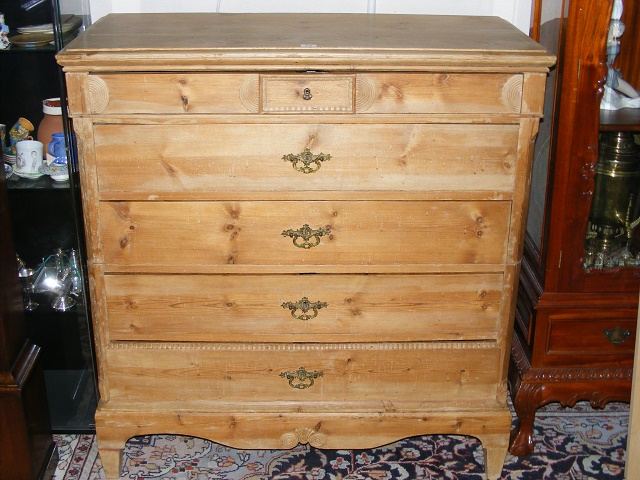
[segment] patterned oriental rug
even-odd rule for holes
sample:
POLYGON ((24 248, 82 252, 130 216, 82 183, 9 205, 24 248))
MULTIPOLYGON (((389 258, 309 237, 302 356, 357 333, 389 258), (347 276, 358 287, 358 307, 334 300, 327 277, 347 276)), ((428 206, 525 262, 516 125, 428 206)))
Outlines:
MULTIPOLYGON (((201 480, 408 480, 420 479, 479 480, 485 479, 481 443, 472 437, 435 435, 414 437, 372 450, 318 450, 308 446, 299 446, 291 450, 237 450, 197 438, 173 435, 152 435, 131 439, 126 446, 122 479, 201 480)), ((535 423, 535 453, 525 457, 507 456, 502 480, 624 480, 629 404, 611 403, 601 410, 591 408, 588 403, 581 402, 571 409, 552 404, 538 410, 535 423)), ((94 435, 56 435, 54 439, 58 447, 60 459, 54 480, 101 480, 106 479, 97 451, 94 435)))

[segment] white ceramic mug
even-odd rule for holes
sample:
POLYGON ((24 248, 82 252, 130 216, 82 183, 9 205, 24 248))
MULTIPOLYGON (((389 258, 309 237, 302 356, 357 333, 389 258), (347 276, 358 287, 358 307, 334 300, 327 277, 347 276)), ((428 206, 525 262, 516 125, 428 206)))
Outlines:
POLYGON ((16 143, 16 157, 15 170, 17 173, 28 174, 35 174, 39 173, 39 168, 43 163, 43 143, 35 140, 24 140, 16 143))

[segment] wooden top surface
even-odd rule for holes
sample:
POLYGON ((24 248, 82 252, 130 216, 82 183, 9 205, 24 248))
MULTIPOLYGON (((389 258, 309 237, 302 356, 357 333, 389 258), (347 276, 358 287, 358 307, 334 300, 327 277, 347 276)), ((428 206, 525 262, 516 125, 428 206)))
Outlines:
POLYGON ((439 66, 465 65, 469 67, 486 67, 491 65, 508 69, 544 71, 554 63, 554 58, 539 45, 506 21, 496 17, 363 14, 243 14, 179 13, 175 14, 111 14, 100 19, 59 54, 58 59, 69 70, 99 70, 118 65, 132 71, 153 64, 154 69, 169 69, 176 66, 198 68, 235 67, 243 70, 243 65, 291 68, 292 64, 299 68, 352 69, 375 64, 378 68, 405 66, 427 69, 439 66))

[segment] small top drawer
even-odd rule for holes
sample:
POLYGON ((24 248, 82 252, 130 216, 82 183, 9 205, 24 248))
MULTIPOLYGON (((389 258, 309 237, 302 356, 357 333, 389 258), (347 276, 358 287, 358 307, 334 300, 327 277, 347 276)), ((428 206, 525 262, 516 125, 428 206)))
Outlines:
POLYGON ((287 76, 279 75, 273 76, 263 75, 262 80, 262 111, 266 113, 294 113, 298 114, 311 113, 353 113, 353 99, 354 76, 315 76, 303 75, 287 76))
POLYGON ((69 114, 98 114, 102 115, 119 114, 233 114, 258 112, 258 90, 259 78, 257 74, 228 73, 224 74, 180 73, 144 73, 105 73, 80 76, 67 75, 67 82, 83 92, 82 96, 69 96, 69 114))
POLYGON ((523 113, 524 79, 522 74, 486 73, 467 74, 463 73, 413 73, 392 72, 388 73, 365 73, 358 75, 356 89, 356 112, 366 114, 518 114, 523 113))

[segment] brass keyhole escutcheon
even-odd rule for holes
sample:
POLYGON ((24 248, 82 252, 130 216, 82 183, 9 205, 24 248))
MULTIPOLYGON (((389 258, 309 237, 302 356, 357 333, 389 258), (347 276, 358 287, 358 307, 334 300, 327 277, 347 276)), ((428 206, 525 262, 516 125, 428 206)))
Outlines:
POLYGON ((311 152, 308 148, 305 148, 302 153, 296 154, 288 154, 283 156, 282 159, 286 162, 291 162, 294 169, 302 173, 307 174, 313 173, 319 170, 322 162, 327 161, 331 159, 331 155, 329 154, 320 153, 316 155, 311 152))
POLYGON ((310 249, 320 244, 321 237, 330 233, 331 231, 330 227, 321 227, 317 229, 312 229, 307 223, 300 228, 296 230, 291 229, 283 231, 281 235, 287 237, 293 238, 293 244, 299 248, 310 249))
POLYGON ((311 94, 311 90, 309 88, 305 88, 303 91, 303 99, 305 100, 309 100, 314 96, 311 94))
POLYGON ((297 302, 285 302, 281 304, 283 309, 289 309, 293 318, 304 321, 310 320, 316 317, 320 309, 328 307, 328 303, 319 301, 317 302, 310 302, 306 296, 297 302), (302 313, 297 314, 298 310, 302 313))
POLYGON ((291 371, 281 372, 279 376, 283 378, 287 378, 290 386, 297 389, 305 389, 309 388, 314 385, 315 379, 323 376, 325 374, 321 371, 307 371, 304 367, 300 367, 300 368, 292 372, 291 371))

